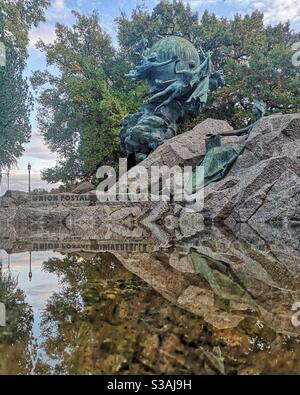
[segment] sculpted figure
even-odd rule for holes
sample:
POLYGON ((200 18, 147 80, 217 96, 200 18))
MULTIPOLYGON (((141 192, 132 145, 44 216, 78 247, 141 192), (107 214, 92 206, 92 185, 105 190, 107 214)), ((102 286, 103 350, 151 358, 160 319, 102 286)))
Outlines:
POLYGON ((245 149, 248 137, 254 126, 265 114, 266 108, 266 103, 255 99, 252 110, 256 121, 245 128, 235 131, 224 132, 217 135, 207 134, 206 145, 207 153, 192 176, 188 183, 188 190, 195 190, 200 189, 212 183, 223 179, 228 173, 232 166, 245 149), (221 143, 221 137, 228 136, 242 136, 246 136, 238 141, 224 144, 221 143), (204 168, 204 173, 203 178, 200 166, 204 168))
POLYGON ((135 158, 132 163, 137 163, 144 159, 167 139, 176 136, 181 121, 196 117, 206 104, 209 91, 213 91, 224 84, 224 78, 222 74, 214 70, 210 52, 204 53, 201 47, 197 49, 191 42, 182 37, 181 33, 175 32, 163 38, 154 32, 153 44, 151 49, 147 40, 143 37, 136 45, 135 53, 141 57, 141 62, 125 76, 134 81, 147 81, 149 85, 149 98, 137 112, 126 117, 121 124, 121 146, 124 152, 130 159, 135 158))
POLYGON ((138 55, 143 55, 145 51, 149 48, 149 42, 143 35, 141 39, 136 45, 135 50, 135 54, 138 55))
POLYGON ((141 54, 142 59, 142 63, 133 70, 128 74, 125 75, 126 78, 130 78, 134 81, 144 80, 150 77, 152 70, 159 67, 165 66, 176 61, 179 57, 175 56, 171 59, 167 61, 163 62, 157 62, 157 53, 153 53, 148 56, 142 55, 141 54))
POLYGON ((199 67, 195 68, 195 62, 193 61, 189 62, 189 69, 178 71, 177 66, 180 60, 176 60, 175 73, 178 77, 177 79, 164 82, 164 84, 170 84, 167 88, 148 99, 147 103, 152 103, 158 100, 163 97, 168 97, 160 105, 156 107, 155 112, 162 107, 167 105, 174 100, 183 96, 188 93, 191 89, 201 81, 200 86, 201 84, 200 90, 197 86, 195 97, 194 94, 189 98, 187 102, 191 101, 192 99, 197 97, 206 102, 207 98, 207 94, 209 89, 209 80, 211 65, 211 55, 209 52, 205 60, 199 67), (207 81, 203 82, 207 77, 207 81), (206 98, 201 96, 206 95, 206 98))

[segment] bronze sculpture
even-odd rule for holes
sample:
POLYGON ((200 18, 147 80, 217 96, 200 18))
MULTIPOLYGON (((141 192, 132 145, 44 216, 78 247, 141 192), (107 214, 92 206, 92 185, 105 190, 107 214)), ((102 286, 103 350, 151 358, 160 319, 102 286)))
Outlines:
POLYGON ((175 62, 175 73, 177 78, 173 80, 167 81, 163 84, 169 85, 164 90, 157 93, 148 99, 147 103, 151 103, 155 102, 161 98, 167 97, 160 105, 156 107, 155 112, 162 107, 167 105, 177 98, 179 99, 189 93, 195 87, 196 89, 187 101, 188 103, 199 98, 202 103, 206 103, 209 89, 209 77, 212 75, 211 70, 212 66, 211 61, 211 55, 210 53, 205 57, 205 61, 196 68, 194 61, 189 62, 189 69, 178 71, 177 66, 180 61, 178 58, 175 62))
POLYGON ((136 52, 142 59, 141 63, 125 76, 135 81, 146 80, 149 85, 150 97, 137 113, 125 117, 121 126, 121 145, 122 149, 132 164, 136 164, 143 160, 161 144, 167 139, 177 135, 179 123, 197 116, 206 104, 209 92, 217 89, 225 83, 222 73, 216 71, 212 65, 211 53, 205 54, 202 50, 198 51, 192 43, 182 37, 182 34, 176 33, 171 36, 159 39, 150 49, 148 41, 142 38, 136 48, 136 52))
POLYGON ((221 133, 217 135, 207 135, 206 144, 206 148, 207 152, 204 158, 199 165, 194 171, 192 176, 188 183, 187 189, 194 192, 198 189, 205 187, 212 183, 220 180, 225 177, 234 163, 244 150, 246 146, 246 142, 249 135, 255 124, 265 115, 266 109, 266 103, 255 99, 252 111, 256 121, 245 128, 236 131, 232 131, 221 133), (227 136, 242 136, 245 135, 246 137, 237 142, 227 143, 222 145, 221 138, 227 136), (202 168, 204 168, 204 172, 202 172, 202 168))
MULTIPOLYGON (((206 53, 201 49, 197 50, 195 46, 178 33, 161 39, 150 48, 148 41, 143 38, 138 44, 136 53, 140 55, 142 59, 141 64, 125 76, 135 81, 145 80, 149 83, 150 96, 138 112, 124 118, 121 130, 121 143, 123 150, 130 159, 131 166, 143 160, 167 139, 176 136, 178 129, 178 124, 182 121, 195 117, 203 110, 207 102, 209 92, 214 91, 225 84, 224 77, 221 71, 216 71, 213 64, 211 51, 206 53)), ((193 184, 193 190, 206 186, 225 177, 233 164, 245 148, 247 138, 254 125, 254 123, 240 130, 227 132, 216 135, 207 135, 206 143, 207 153, 190 180, 193 184), (247 136, 237 142, 222 145, 221 140, 223 136, 247 136), (196 177, 199 167, 204 167, 204 177, 199 181, 196 177)), ((265 114, 266 108, 265 103, 255 100, 253 108, 253 112, 256 122, 265 114)))

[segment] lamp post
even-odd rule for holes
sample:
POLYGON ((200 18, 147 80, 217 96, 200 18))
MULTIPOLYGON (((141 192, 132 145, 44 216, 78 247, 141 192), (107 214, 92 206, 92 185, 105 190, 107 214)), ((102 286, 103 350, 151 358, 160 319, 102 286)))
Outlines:
POLYGON ((29 193, 31 193, 31 164, 29 163, 27 168, 28 170, 28 176, 29 178, 28 177, 29 185, 29 193))

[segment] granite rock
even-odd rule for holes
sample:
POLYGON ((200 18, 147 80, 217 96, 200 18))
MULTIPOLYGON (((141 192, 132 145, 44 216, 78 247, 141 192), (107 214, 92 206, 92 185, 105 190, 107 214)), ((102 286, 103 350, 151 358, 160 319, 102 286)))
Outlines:
POLYGON ((221 181, 211 184, 205 188, 205 197, 203 213, 204 219, 216 222, 222 222, 226 221, 235 222, 300 222, 300 118, 300 114, 285 115, 279 114, 264 118, 256 124, 247 141, 245 150, 236 161, 227 176, 221 181))

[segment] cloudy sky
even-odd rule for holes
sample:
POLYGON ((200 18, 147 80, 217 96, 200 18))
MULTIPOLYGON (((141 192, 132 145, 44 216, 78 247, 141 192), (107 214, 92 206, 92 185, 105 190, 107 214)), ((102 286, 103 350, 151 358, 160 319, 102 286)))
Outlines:
MULTIPOLYGON (((70 10, 76 10, 82 13, 88 14, 94 10, 98 11, 103 28, 110 34, 116 45, 116 31, 114 23, 114 19, 123 11, 129 13, 138 5, 143 5, 148 8, 152 8, 158 1, 152 0, 51 0, 51 6, 47 12, 47 22, 42 24, 37 28, 32 30, 30 34, 30 39, 29 58, 26 73, 29 77, 32 71, 45 68, 45 57, 35 49, 36 42, 40 39, 46 42, 52 42, 55 37, 54 31, 56 22, 62 22, 70 25, 74 21, 70 10)), ((232 17, 237 13, 244 14, 257 9, 265 13, 265 24, 272 24, 289 20, 295 30, 300 31, 300 0, 185 0, 185 2, 190 4, 193 9, 199 11, 200 15, 206 9, 220 16, 232 17)), ((14 169, 11 174, 11 189, 27 190, 28 186, 27 177, 27 165, 29 161, 32 165, 32 187, 37 188, 44 187, 48 189, 52 187, 40 180, 40 170, 54 165, 55 161, 55 155, 50 152, 44 144, 42 138, 37 129, 36 116, 36 112, 34 111, 31 118, 33 130, 31 142, 26 147, 25 155, 20 159, 17 169, 14 169)), ((0 190, 0 194, 4 193, 6 186, 4 181, 0 190)))

